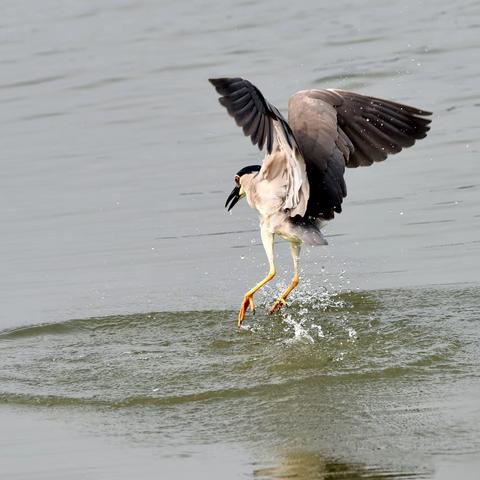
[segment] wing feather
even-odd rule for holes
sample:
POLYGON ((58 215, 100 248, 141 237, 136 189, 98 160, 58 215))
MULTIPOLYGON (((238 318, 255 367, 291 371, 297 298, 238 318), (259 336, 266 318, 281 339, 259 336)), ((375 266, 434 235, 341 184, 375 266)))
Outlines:
POLYGON ((251 100, 251 96, 250 96, 247 91, 243 96, 239 97, 236 99, 231 101, 231 107, 234 111, 239 109, 243 107, 248 104, 251 100))
POLYGON ((288 145, 293 148, 298 146, 293 133, 286 120, 277 108, 266 100, 258 88, 256 87, 247 80, 240 78, 217 78, 209 80, 221 96, 219 99, 220 103, 226 108, 228 112, 235 120, 238 126, 242 127, 245 135, 250 137, 253 144, 258 146, 261 150, 266 145, 268 154, 271 154, 274 143, 275 130, 272 122, 277 121, 288 145))
POLYGON ((265 132, 266 118, 267 117, 263 116, 262 115, 260 124, 257 131, 258 145, 259 149, 262 150, 263 148, 266 136, 265 132))
POLYGON ((273 141, 272 126, 270 121, 266 120, 265 123, 265 133, 267 152, 271 152, 273 147, 273 141))
POLYGON ((429 128, 431 112, 395 102, 342 90, 330 90, 307 90, 299 92, 292 96, 289 103, 289 123, 305 159, 310 186, 310 195, 307 215, 332 219, 334 212, 341 210, 341 204, 346 193, 345 183, 343 177, 345 167, 367 166, 386 159, 388 155, 398 153, 404 148, 412 146, 416 141, 426 136, 429 128))
POLYGON ((246 133, 250 136, 253 145, 259 144, 258 143, 258 136, 257 134, 259 126, 261 121, 264 116, 262 115, 256 115, 255 119, 254 120, 250 125, 246 133))
MULTIPOLYGON (((331 90, 327 92, 339 95, 336 104, 338 125, 342 127, 347 134, 355 130, 357 136, 354 142, 354 153, 344 161, 347 167, 359 165, 369 165, 374 162, 385 160, 388 154, 398 153, 404 148, 412 146, 417 140, 425 137, 429 129, 430 119, 425 117, 430 116, 431 112, 395 102, 374 97, 366 96, 342 90, 331 90), (355 153, 358 149, 369 153, 369 159, 367 163, 355 161, 355 153)), ((321 100, 323 95, 318 90, 317 98, 321 100)))
POLYGON ((247 80, 239 78, 218 78, 209 80, 221 96, 219 100, 243 131, 261 151, 266 146, 266 156, 258 177, 265 180, 264 185, 269 195, 276 196, 278 203, 272 203, 289 212, 292 217, 298 215, 303 216, 307 208, 309 185, 306 174, 306 166, 293 132, 288 123, 278 109, 267 101, 259 90, 247 80))

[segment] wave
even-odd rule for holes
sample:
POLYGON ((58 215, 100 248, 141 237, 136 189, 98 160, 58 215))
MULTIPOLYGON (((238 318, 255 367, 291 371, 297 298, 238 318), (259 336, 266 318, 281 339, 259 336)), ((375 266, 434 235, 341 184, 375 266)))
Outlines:
POLYGON ((165 406, 270 396, 315 383, 326 388, 338 382, 361 384, 405 378, 412 381, 430 378, 432 374, 458 377, 476 375, 475 359, 478 334, 472 332, 470 325, 478 320, 479 288, 470 286, 458 287, 335 293, 309 290, 293 297, 291 306, 275 316, 263 314, 261 298, 257 315, 248 317, 244 328, 238 330, 235 325, 237 311, 225 310, 157 312, 70 320, 58 323, 25 326, 0 332, 2 363, 0 367, 0 403, 36 406, 64 406, 104 408, 127 408, 145 406, 165 406))

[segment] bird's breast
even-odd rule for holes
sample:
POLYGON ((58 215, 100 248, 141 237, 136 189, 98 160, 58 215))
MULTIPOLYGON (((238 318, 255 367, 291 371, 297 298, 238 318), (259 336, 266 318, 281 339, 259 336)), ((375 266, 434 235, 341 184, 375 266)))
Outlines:
POLYGON ((260 223, 263 228, 267 228, 268 231, 273 234, 279 235, 283 238, 288 241, 298 242, 302 240, 296 235, 295 231, 292 227, 291 218, 288 212, 276 212, 276 213, 264 216, 260 215, 260 223))
POLYGON ((257 210, 262 217, 269 217, 281 211, 285 200, 286 188, 282 185, 278 185, 266 180, 260 180, 256 182, 252 182, 251 187, 246 191, 247 197, 247 201, 251 207, 257 210))

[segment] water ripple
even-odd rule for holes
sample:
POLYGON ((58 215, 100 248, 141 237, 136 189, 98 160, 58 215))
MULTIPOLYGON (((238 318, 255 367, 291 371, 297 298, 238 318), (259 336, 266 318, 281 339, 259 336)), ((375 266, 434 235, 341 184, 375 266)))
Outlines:
POLYGON ((286 392, 314 379, 327 385, 337 382, 353 381, 366 383, 380 379, 408 378, 412 381, 439 371, 442 375, 457 374, 468 375, 471 362, 458 335, 452 335, 448 327, 449 317, 457 312, 456 299, 462 303, 462 316, 467 319, 476 311, 475 291, 438 290, 333 293, 309 290, 292 297, 292 306, 276 316, 261 314, 265 305, 257 304, 258 314, 248 319, 240 332, 235 329, 236 312, 225 311, 155 312, 144 314, 72 320, 60 323, 25 326, 0 332, 0 347, 2 354, 0 400, 5 403, 60 405, 74 404, 118 408, 145 405, 169 405, 270 395, 274 392, 286 392))

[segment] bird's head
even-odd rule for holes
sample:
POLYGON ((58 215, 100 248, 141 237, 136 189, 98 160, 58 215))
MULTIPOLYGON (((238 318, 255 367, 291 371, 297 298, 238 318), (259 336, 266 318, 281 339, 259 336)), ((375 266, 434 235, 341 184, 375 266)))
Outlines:
POLYGON ((246 195, 246 193, 242 184, 244 179, 248 176, 254 175, 260 170, 261 166, 259 165, 252 165, 245 167, 238 171, 235 176, 234 179, 236 185, 228 197, 226 201, 225 206, 230 211, 237 202, 246 195))

